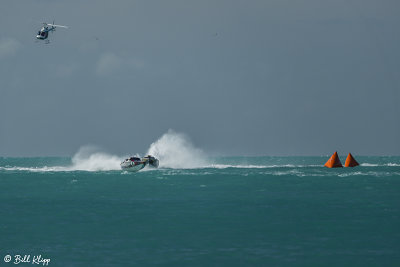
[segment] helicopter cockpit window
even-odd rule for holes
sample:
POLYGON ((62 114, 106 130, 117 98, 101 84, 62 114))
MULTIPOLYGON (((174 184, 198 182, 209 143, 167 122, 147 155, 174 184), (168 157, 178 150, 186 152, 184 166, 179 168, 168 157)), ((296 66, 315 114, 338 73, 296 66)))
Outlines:
POLYGON ((45 36, 45 32, 41 32, 41 36, 45 36))

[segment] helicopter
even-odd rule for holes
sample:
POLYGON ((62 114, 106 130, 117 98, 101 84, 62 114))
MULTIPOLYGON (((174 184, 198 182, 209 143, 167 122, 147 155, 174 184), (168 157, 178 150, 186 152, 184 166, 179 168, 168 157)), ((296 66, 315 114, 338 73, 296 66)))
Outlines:
POLYGON ((46 40, 46 43, 49 43, 48 36, 49 36, 49 32, 54 31, 55 31, 56 27, 67 28, 68 28, 67 26, 59 25, 54 24, 54 21, 53 24, 45 23, 44 22, 42 27, 38 32, 36 38, 36 39, 41 40, 46 40))

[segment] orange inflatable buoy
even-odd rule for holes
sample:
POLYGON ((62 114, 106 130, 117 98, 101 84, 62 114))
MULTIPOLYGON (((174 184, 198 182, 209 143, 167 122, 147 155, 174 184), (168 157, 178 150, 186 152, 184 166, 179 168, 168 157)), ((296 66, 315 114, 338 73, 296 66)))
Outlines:
POLYGON ((337 152, 335 152, 325 164, 324 166, 330 168, 332 168, 343 167, 341 162, 338 156, 337 152))
POLYGON ((345 167, 354 167, 359 165, 359 163, 355 160, 351 154, 352 153, 349 153, 346 159, 345 163, 345 167))

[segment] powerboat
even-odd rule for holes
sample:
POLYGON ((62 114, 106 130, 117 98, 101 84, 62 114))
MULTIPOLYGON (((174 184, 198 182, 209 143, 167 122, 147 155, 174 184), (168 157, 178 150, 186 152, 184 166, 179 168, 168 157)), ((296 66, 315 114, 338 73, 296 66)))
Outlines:
POLYGON ((136 157, 131 157, 124 160, 120 165, 123 170, 131 171, 136 172, 142 169, 147 166, 154 168, 158 168, 159 164, 159 160, 152 156, 149 155, 142 158, 136 157))
POLYGON ((158 168, 159 164, 159 160, 156 158, 150 155, 148 155, 144 157, 143 156, 142 161, 143 161, 150 167, 154 168, 158 168))
POLYGON ((140 170, 144 168, 146 164, 140 158, 136 157, 131 157, 126 159, 120 164, 120 165, 123 170, 131 171, 135 172, 140 170))

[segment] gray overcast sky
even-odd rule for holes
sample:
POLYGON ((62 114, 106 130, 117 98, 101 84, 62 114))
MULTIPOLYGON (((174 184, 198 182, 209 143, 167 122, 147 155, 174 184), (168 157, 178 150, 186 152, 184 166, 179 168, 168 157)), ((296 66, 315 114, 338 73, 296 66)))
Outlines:
POLYGON ((82 145, 93 144, 103 147, 108 153, 144 153, 150 144, 170 129, 187 134, 195 145, 207 152, 229 155, 328 155, 337 150, 343 154, 350 152, 356 155, 400 155, 400 149, 400 2, 396 0, 332 0, 268 1, 204 0, 200 1, 102 0, 91 1, 71 0, 2 0, 0 6, 0 156, 73 155, 82 145), (54 18, 56 24, 68 25, 70 29, 59 29, 50 36, 51 43, 35 42, 35 36, 43 21, 52 22, 54 18))

